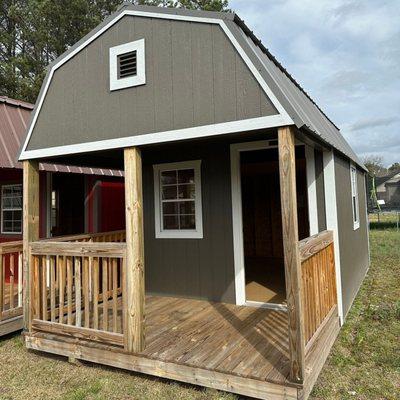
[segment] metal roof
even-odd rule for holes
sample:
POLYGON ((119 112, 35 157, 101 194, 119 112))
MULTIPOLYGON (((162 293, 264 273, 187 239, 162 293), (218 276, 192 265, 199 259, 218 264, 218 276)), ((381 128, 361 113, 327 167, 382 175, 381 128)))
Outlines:
POLYGON ((274 94, 281 103, 298 128, 305 128, 313 133, 321 140, 334 148, 352 160, 365 170, 366 168, 342 135, 339 129, 327 116, 310 96, 277 60, 247 26, 243 20, 234 12, 215 12, 144 6, 134 6, 130 3, 125 3, 118 9, 117 13, 124 9, 140 10, 151 12, 219 19, 223 19, 231 32, 239 42, 246 53, 256 66, 274 94))
MULTIPOLYGON (((22 163, 17 161, 21 144, 25 138, 26 130, 30 120, 32 111, 34 107, 32 104, 22 101, 12 99, 4 96, 0 96, 0 168, 9 168, 22 169, 22 163)), ((114 176, 120 177, 123 176, 122 171, 108 169, 90 168, 85 168, 73 166, 67 166, 54 164, 40 163, 39 168, 45 171, 53 172, 74 173, 95 175, 114 176)))
MULTIPOLYGON (((232 35, 236 38, 243 50, 260 73, 270 89, 299 129, 304 130, 335 149, 366 170, 364 165, 341 134, 339 129, 327 116, 307 93, 268 50, 239 17, 235 12, 215 12, 159 7, 133 5, 129 3, 123 3, 116 12, 107 18, 100 24, 50 65, 48 71, 55 65, 86 42, 94 35, 111 21, 117 18, 125 10, 141 11, 147 13, 177 15, 183 20, 187 17, 193 17, 223 20, 232 35)), ((44 83, 39 96, 44 95, 44 83)), ((49 80, 49 71, 44 81, 49 80)))

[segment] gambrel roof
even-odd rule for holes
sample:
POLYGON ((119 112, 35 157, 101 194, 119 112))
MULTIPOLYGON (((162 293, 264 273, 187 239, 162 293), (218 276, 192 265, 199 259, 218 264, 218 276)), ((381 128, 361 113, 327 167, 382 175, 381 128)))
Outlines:
POLYGON ((53 75, 56 70, 93 41, 125 15, 132 15, 151 18, 219 24, 242 58, 276 109, 279 114, 251 120, 241 120, 242 124, 211 124, 196 130, 186 129, 170 132, 161 132, 157 135, 138 135, 134 137, 125 137, 120 140, 105 140, 85 144, 85 148, 94 151, 106 148, 115 148, 203 136, 266 128, 278 126, 295 124, 298 128, 304 130, 345 155, 360 166, 364 168, 362 163, 341 134, 337 126, 328 118, 311 98, 262 44, 235 13, 221 13, 168 8, 141 6, 134 6, 129 3, 122 5, 116 12, 50 65, 48 74, 44 83, 36 105, 34 116, 29 130, 27 139, 22 149, 21 159, 37 158, 55 155, 70 154, 82 151, 79 146, 75 145, 54 147, 45 151, 40 149, 29 149, 29 143, 36 120, 39 114, 53 75))

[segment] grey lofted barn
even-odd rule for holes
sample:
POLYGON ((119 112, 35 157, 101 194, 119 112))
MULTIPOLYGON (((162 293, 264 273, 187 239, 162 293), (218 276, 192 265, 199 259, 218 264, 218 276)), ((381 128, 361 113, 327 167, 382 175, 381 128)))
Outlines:
POLYGON ((305 92, 234 13, 217 13, 125 5, 59 58, 50 67, 37 102, 20 157, 24 164, 24 240, 27 287, 25 318, 26 347, 265 399, 307 398, 368 269, 369 259, 364 167, 336 127, 305 92), (40 242, 37 233, 37 162, 52 162, 93 167, 125 169, 125 198, 126 232, 115 242, 109 234, 100 243, 64 242, 40 242), (54 277, 47 292, 45 274, 47 269, 54 277))

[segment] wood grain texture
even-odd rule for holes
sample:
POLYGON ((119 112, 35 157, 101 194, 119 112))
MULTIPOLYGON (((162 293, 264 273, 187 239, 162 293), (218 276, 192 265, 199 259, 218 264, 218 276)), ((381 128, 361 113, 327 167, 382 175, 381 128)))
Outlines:
POLYGON ((35 160, 30 160, 26 161, 23 161, 23 267, 24 319, 24 329, 29 331, 32 318, 31 301, 31 277, 32 279, 31 263, 29 251, 29 243, 39 239, 39 163, 35 160))
POLYGON ((283 127, 278 129, 279 168, 280 172, 280 182, 283 238, 287 304, 288 308, 290 361, 291 363, 291 379, 295 382, 302 382, 304 377, 304 370, 305 366, 304 355, 305 350, 304 337, 301 273, 301 264, 298 243, 297 194, 296 187, 295 146, 295 137, 293 127, 283 127))
POLYGON ((144 350, 145 344, 145 316, 144 312, 145 296, 144 267, 144 243, 143 210, 142 175, 142 163, 140 150, 136 148, 124 149, 125 181, 126 232, 126 291, 125 295, 126 305, 126 328, 125 337, 126 341, 125 345, 127 351, 136 352, 140 352, 144 350))
POLYGON ((300 256, 301 262, 303 262, 325 248, 333 242, 333 231, 324 231, 312 236, 304 239, 299 242, 299 246, 300 256))

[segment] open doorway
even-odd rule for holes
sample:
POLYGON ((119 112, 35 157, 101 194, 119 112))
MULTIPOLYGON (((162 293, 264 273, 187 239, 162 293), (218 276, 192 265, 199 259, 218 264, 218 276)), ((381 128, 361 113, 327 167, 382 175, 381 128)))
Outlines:
MULTIPOLYGON (((278 149, 275 147, 260 150, 244 151, 240 152, 240 175, 242 212, 243 246, 245 288, 245 302, 285 305, 286 297, 282 231, 278 149)), ((306 169, 304 146, 296 146, 296 174, 298 198, 299 239, 309 236, 306 169)))

